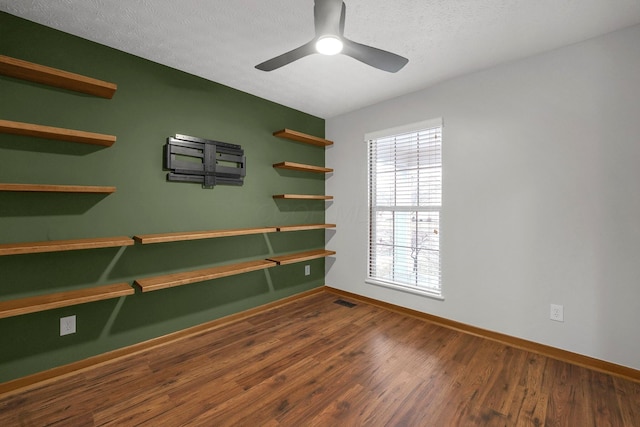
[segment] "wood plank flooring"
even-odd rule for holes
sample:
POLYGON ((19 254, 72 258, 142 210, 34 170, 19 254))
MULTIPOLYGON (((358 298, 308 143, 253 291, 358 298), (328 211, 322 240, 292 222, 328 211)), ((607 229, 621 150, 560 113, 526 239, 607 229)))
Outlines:
POLYGON ((127 357, 0 399, 0 426, 139 426, 513 426, 640 427, 640 384, 635 383, 445 328, 361 302, 352 308, 334 303, 339 297, 325 291, 162 347, 127 357))

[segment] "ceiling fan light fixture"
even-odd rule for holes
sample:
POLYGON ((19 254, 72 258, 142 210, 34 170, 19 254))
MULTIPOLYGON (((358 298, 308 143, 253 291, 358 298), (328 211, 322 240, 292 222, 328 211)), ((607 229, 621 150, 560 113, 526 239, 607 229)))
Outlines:
POLYGON ((346 6, 343 0, 314 0, 314 23, 315 37, 308 42, 294 49, 272 58, 255 66, 256 69, 264 71, 272 71, 298 60, 304 57, 318 53, 326 55, 335 55, 340 53, 377 69, 387 72, 394 73, 398 71, 408 63, 408 59, 396 54, 373 47, 361 44, 344 37, 344 28, 346 17, 346 6))
POLYGON ((343 43, 337 36, 329 35, 319 38, 315 45, 316 51, 321 54, 326 55, 333 55, 337 54, 341 52, 343 48, 343 43))

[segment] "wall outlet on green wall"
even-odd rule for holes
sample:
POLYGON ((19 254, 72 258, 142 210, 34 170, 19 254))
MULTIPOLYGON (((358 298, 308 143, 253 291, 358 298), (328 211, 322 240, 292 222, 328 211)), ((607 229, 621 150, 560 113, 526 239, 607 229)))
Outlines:
POLYGON ((76 333, 76 315, 69 316, 60 318, 60 336, 72 334, 76 333))

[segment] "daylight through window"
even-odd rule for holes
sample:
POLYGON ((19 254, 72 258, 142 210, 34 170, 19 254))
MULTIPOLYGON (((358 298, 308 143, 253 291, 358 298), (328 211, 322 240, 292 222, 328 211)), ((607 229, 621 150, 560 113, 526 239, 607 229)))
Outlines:
POLYGON ((368 144, 369 176, 369 257, 367 281, 376 284, 389 286, 437 297, 441 297, 440 262, 440 215, 442 200, 442 120, 438 119, 368 134, 364 137, 368 144))

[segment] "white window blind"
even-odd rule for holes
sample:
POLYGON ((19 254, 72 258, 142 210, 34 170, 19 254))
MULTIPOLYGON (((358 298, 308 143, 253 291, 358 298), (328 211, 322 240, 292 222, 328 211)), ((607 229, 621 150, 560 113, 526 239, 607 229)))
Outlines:
POLYGON ((368 145, 369 175, 369 250, 368 281, 429 295, 441 297, 440 252, 440 213, 442 201, 442 120, 438 119, 365 135, 368 145))

